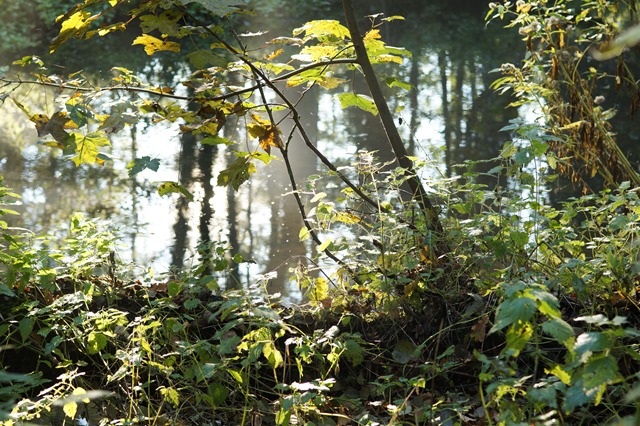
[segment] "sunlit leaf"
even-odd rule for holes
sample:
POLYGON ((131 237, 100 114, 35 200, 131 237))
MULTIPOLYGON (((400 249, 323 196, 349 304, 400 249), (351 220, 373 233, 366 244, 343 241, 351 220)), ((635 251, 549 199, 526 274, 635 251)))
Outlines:
POLYGON ((338 95, 339 100, 342 108, 346 108, 350 106, 355 106, 374 115, 378 115, 378 110, 372 98, 368 96, 350 93, 343 93, 338 95))
POLYGON ((148 34, 144 34, 139 36, 133 41, 132 45, 143 45, 146 53, 150 56, 159 51, 165 51, 180 52, 180 44, 175 42, 165 41, 149 35, 148 34))
POLYGON ((180 403, 179 394, 176 389, 163 387, 164 388, 160 388, 160 392, 163 396, 165 400, 170 402, 173 406, 177 408, 178 407, 180 403))
POLYGON ((159 185, 158 190, 157 189, 159 195, 162 196, 172 193, 178 193, 184 195, 189 201, 193 201, 194 197, 185 187, 180 184, 176 182, 170 181, 166 181, 159 185))
POLYGON ((62 22, 61 28, 59 34, 53 40, 50 46, 50 53, 52 53, 63 43, 72 37, 80 38, 88 31, 88 26, 92 20, 96 19, 96 16, 92 17, 90 12, 82 10, 80 10, 71 15, 62 22))
POLYGON ((335 20, 315 20, 306 23, 304 26, 294 29, 293 34, 294 37, 299 35, 305 32, 305 41, 314 38, 324 41, 335 40, 335 41, 342 40, 350 36, 349 30, 337 21, 335 20))
POLYGON ((89 354, 96 354, 106 347, 107 343, 107 338, 103 333, 97 332, 91 332, 87 338, 87 348, 89 354))
POLYGON ((513 324, 517 324, 519 322, 528 322, 536 311, 537 307, 535 300, 525 297, 520 297, 513 299, 508 299, 504 301, 498 306, 494 325, 491 329, 489 333, 493 333, 513 324))
POLYGON ((231 185, 237 191, 242 184, 248 180, 251 174, 256 172, 257 170, 254 164, 250 161, 248 157, 239 157, 218 175, 217 184, 219 186, 226 186, 231 185))
POLYGON ((78 133, 72 133, 70 136, 72 137, 75 148, 76 155, 71 158, 77 167, 78 166, 84 163, 88 164, 101 163, 104 161, 99 158, 99 147, 107 146, 111 145, 109 140, 103 133, 95 132, 87 135, 83 135, 78 133))

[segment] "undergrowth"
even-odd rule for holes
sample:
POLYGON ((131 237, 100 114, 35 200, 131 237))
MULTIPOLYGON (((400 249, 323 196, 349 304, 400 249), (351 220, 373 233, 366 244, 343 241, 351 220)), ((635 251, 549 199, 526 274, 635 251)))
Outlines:
MULTIPOLYGON (((638 266, 637 226, 640 219, 640 200, 631 185, 570 201, 555 209, 543 203, 543 181, 531 178, 529 151, 546 138, 541 129, 528 128, 525 134, 539 138, 507 145, 488 173, 504 184, 501 191, 473 183, 478 165, 469 165, 463 178, 429 182, 430 187, 448 208, 447 227, 455 250, 447 257, 435 258, 429 250, 429 234, 400 197, 404 174, 376 161, 372 153, 362 153, 350 170, 383 208, 377 211, 358 206, 347 191, 335 197, 320 191, 325 176, 316 176, 307 188, 316 206, 310 215, 319 231, 359 274, 356 281, 339 269, 298 266, 295 275, 309 302, 302 306, 283 306, 276 295, 267 295, 265 281, 243 290, 224 290, 225 269, 233 255, 222 242, 195 261, 191 271, 162 279, 129 277, 113 252, 116 240, 103 224, 76 215, 72 218, 67 239, 55 250, 30 234, 4 229, 2 304, 3 425, 31 422, 70 423, 72 419, 88 418, 91 424, 515 424, 633 423, 637 420, 638 266), (527 191, 515 181, 528 182, 527 191)), ((5 187, 2 198, 8 202, 13 195, 5 187)))

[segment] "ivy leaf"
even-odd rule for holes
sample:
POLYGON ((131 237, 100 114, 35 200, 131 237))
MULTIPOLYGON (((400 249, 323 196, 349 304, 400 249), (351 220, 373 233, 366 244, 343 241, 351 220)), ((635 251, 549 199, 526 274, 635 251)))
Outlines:
POLYGON ((146 53, 150 56, 159 51, 165 51, 180 52, 180 44, 175 42, 165 41, 149 35, 144 33, 143 35, 139 36, 133 41, 132 45, 144 45, 144 49, 146 53))
POLYGON ((230 164, 228 168, 220 172, 218 176, 217 183, 218 186, 227 186, 231 184, 236 191, 238 190, 240 186, 249 179, 250 175, 256 172, 257 170, 254 164, 249 159, 247 155, 246 157, 237 158, 234 162, 230 164))
POLYGON ((339 99, 342 109, 346 108, 350 106, 355 106, 374 115, 378 115, 378 110, 372 98, 368 96, 350 93, 345 93, 337 95, 339 99))
POLYGON ((215 15, 223 17, 232 13, 237 12, 242 9, 242 5, 246 4, 246 0, 183 0, 182 3, 186 5, 187 4, 194 2, 201 4, 204 8, 215 14, 215 15))
POLYGON ((145 156, 140 158, 136 158, 129 163, 126 167, 129 169, 128 174, 131 177, 141 172, 146 169, 149 169, 155 172, 157 172, 160 164, 160 160, 156 158, 152 158, 148 156, 145 156))
POLYGON ((159 185, 157 192, 160 196, 164 196, 170 193, 178 193, 183 195, 190 201, 194 201, 194 196, 185 187, 180 184, 176 182, 166 181, 159 185))

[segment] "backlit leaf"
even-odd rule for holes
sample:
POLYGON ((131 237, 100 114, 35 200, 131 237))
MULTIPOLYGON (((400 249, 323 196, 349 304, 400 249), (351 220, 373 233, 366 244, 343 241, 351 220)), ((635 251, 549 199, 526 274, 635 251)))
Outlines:
POLYGON ((160 163, 160 160, 156 158, 152 158, 148 156, 145 156, 141 158, 136 158, 129 163, 126 167, 129 169, 128 174, 130 177, 135 175, 141 172, 146 169, 150 169, 157 173, 160 163))
POLYGON ((72 159, 76 166, 78 166, 84 163, 91 164, 96 163, 104 163, 99 157, 99 147, 107 146, 111 145, 109 139, 101 133, 95 132, 87 135, 83 135, 78 133, 72 133, 71 135, 75 149, 76 155, 72 159))
POLYGON ((159 185, 157 192, 161 197, 170 193, 178 193, 184 195, 189 201, 193 201, 194 197, 185 187, 176 182, 166 181, 159 185))
POLYGON ((355 106, 374 115, 378 114, 377 108, 372 98, 368 96, 350 93, 344 93, 338 95, 339 100, 342 108, 346 108, 350 106, 355 106))
POLYGON ((61 28, 59 34, 53 40, 50 46, 50 53, 53 53, 62 43, 66 42, 69 38, 74 37, 79 38, 83 36, 87 31, 89 23, 97 17, 92 17, 90 12, 82 10, 80 10, 71 15, 62 22, 61 28))
POLYGON ((203 69, 212 66, 218 66, 223 67, 227 65, 227 61, 222 57, 213 53, 209 50, 198 50, 189 54, 185 56, 193 66, 197 69, 203 69))
POLYGON ((231 185, 237 191, 242 184, 248 180, 251 174, 256 172, 257 170, 254 164, 250 161, 248 157, 242 157, 236 159, 228 168, 220 172, 218 176, 217 183, 218 186, 226 186, 231 185))
POLYGON ((350 36, 349 30, 345 27, 335 20, 315 20, 306 23, 304 26, 294 29, 293 34, 294 37, 300 35, 301 33, 305 33, 305 41, 315 38, 320 39, 320 41, 326 41, 333 40, 337 41, 342 40, 350 36))
POLYGON ((165 41, 149 35, 144 33, 143 35, 139 36, 133 41, 132 45, 143 45, 146 53, 150 56, 159 51, 167 51, 180 52, 180 44, 175 42, 165 41))

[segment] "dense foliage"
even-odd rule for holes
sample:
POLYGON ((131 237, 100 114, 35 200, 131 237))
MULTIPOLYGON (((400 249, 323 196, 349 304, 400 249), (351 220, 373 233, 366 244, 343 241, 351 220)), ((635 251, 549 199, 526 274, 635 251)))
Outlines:
MULTIPOLYGON (((492 3, 486 19, 503 19, 523 37, 524 62, 503 65, 494 87, 514 96, 513 107, 528 105, 536 119, 515 119, 503 129, 506 141, 497 159, 461 165, 459 177, 427 179, 429 162, 407 155, 374 72, 384 70, 387 90, 412 90, 409 84, 391 76, 391 67, 411 56, 406 49, 386 45, 380 33, 384 25, 402 25, 400 17, 371 16, 362 37, 349 0, 343 0, 346 25, 334 20, 313 20, 294 29, 291 35, 260 41, 258 50, 232 31, 230 22, 248 11, 235 0, 155 0, 151 1, 85 0, 56 19, 61 29, 51 45, 52 52, 69 43, 134 29, 138 32, 130 48, 179 63, 183 78, 177 87, 156 86, 122 64, 115 64, 110 82, 96 86, 82 74, 52 75, 44 58, 28 55, 13 64, 30 71, 32 79, 2 77, 2 102, 16 104, 28 117, 45 143, 77 166, 96 167, 108 161, 112 136, 142 121, 179 123, 179 132, 193 136, 201 145, 229 145, 234 158, 217 177, 217 184, 237 190, 259 172, 258 165, 281 158, 304 223, 298 237, 315 248, 316 258, 295 268, 295 281, 308 303, 292 308, 267 291, 269 276, 260 277, 248 288, 232 289, 230 269, 245 260, 224 242, 203 242, 187 270, 167 277, 133 277, 119 261, 117 240, 106 223, 75 213, 62 244, 0 222, 3 236, 0 329, 0 421, 5 425, 41 422, 56 424, 297 424, 636 424, 640 421, 638 376, 640 324, 638 301, 640 200, 637 175, 617 145, 610 121, 613 111, 603 109, 598 90, 609 76, 591 56, 592 43, 610 41, 594 54, 617 57, 619 85, 631 88, 631 108, 637 104, 637 86, 624 49, 634 49, 633 27, 621 44, 613 38, 638 17, 634 2, 585 1, 527 1, 492 3), (380 162, 376 153, 360 151, 349 165, 336 168, 307 133, 297 106, 313 86, 332 92, 342 108, 356 107, 380 117, 396 162, 380 162), (607 189, 553 206, 547 200, 549 189, 561 173, 584 185, 599 171, 607 189), (316 155, 326 170, 298 183, 288 153, 295 135, 316 155), (57 88, 56 109, 48 113, 39 105, 25 105, 16 94, 25 85, 57 88), (242 133, 230 128, 232 122, 242 123, 242 133), (282 132, 284 121, 294 122, 290 131, 282 132), (354 91, 364 83, 369 92, 354 91)), ((160 160, 146 155, 127 164, 128 175, 161 168, 160 160)), ((156 187, 159 194, 193 198, 184 182, 166 181, 156 187)), ((0 187, 1 217, 12 214, 20 195, 0 187)))

